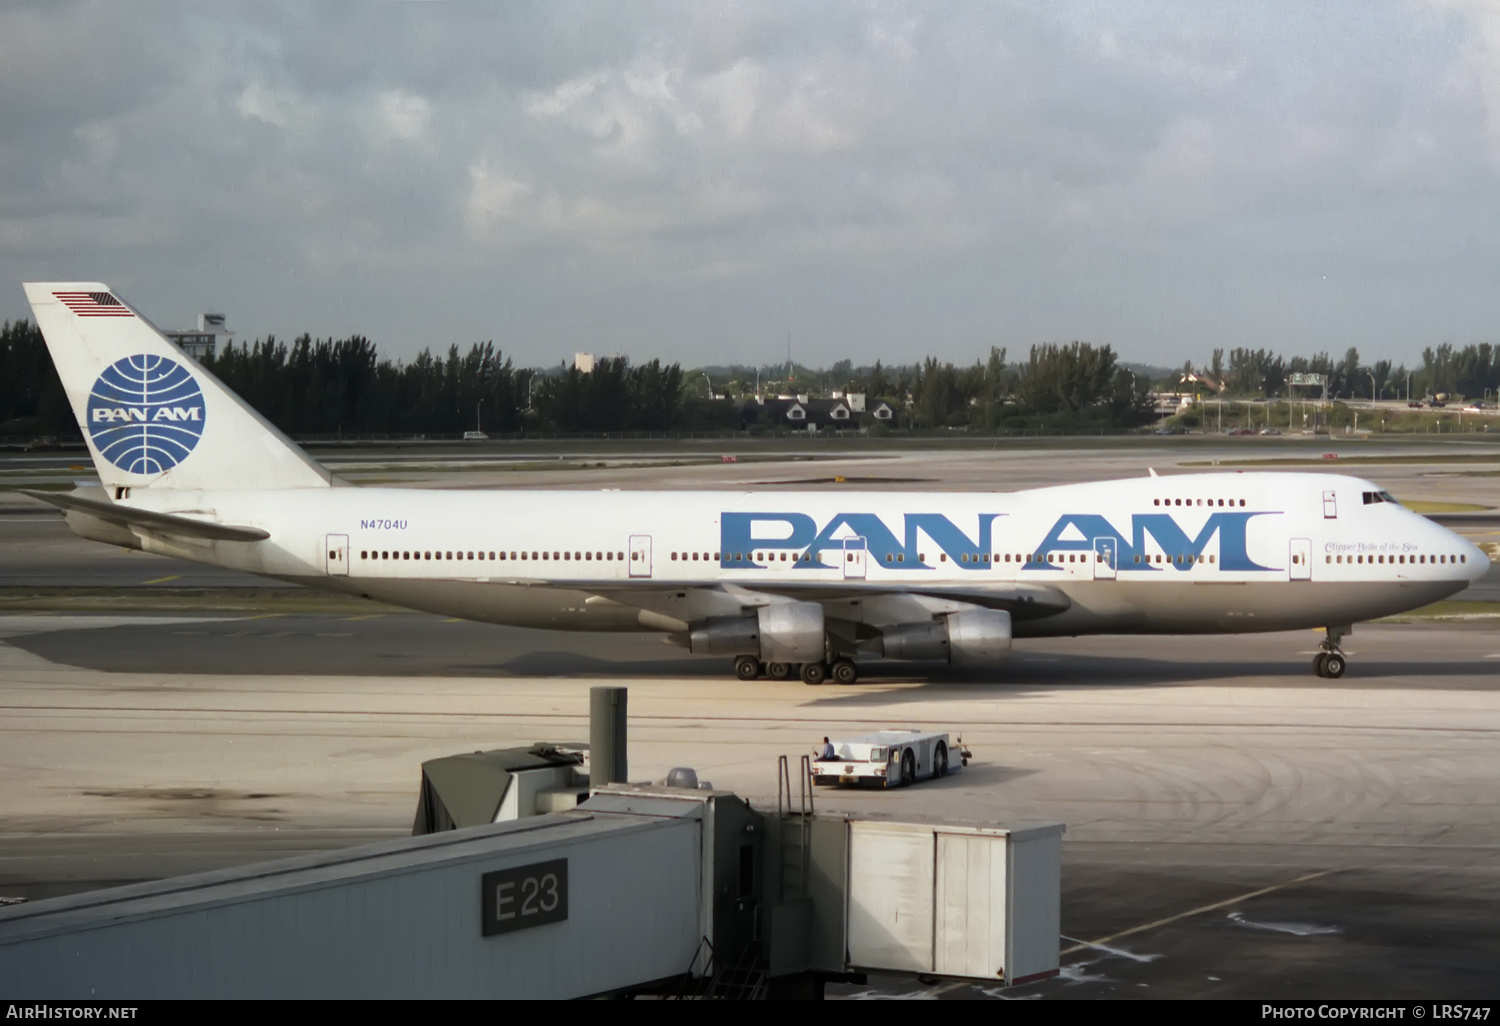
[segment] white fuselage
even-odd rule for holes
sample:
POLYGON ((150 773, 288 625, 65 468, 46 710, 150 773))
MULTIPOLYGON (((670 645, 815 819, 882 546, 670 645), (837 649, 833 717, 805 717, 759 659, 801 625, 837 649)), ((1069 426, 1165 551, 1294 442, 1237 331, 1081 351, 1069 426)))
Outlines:
MULTIPOLYGON (((293 489, 271 492, 141 490, 131 505, 268 531, 266 541, 184 541, 141 535, 140 546, 151 551, 362 595, 397 605, 496 623, 578 630, 679 630, 706 617, 732 615, 773 596, 822 602, 829 616, 876 625, 907 622, 971 605, 1012 608, 1017 636, 1101 633, 1236 633, 1353 623, 1414 608, 1459 591, 1487 570, 1486 555, 1461 537, 1387 500, 1372 483, 1347 476, 1274 473, 1213 473, 1081 484, 1010 493, 449 491, 376 488, 293 489)), ((68 515, 76 531, 103 540, 83 516, 68 515)))

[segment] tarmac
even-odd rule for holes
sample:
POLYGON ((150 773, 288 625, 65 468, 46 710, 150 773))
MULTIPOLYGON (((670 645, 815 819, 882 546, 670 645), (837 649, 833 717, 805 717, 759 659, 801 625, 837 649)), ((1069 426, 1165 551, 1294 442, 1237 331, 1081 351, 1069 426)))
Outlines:
MULTIPOLYGON (((559 635, 380 610, 161 612, 161 595, 193 588, 264 589, 258 580, 74 540, 55 515, 13 498, 0 511, 0 702, 0 896, 37 897, 335 847, 410 832, 421 760, 461 751, 586 737, 587 687, 613 681, 630 687, 630 777, 652 780, 681 765, 759 805, 774 805, 776 756, 806 753, 822 736, 902 725, 960 732, 976 758, 961 774, 895 792, 819 789, 819 807, 916 813, 979 821, 1064 820, 1064 972, 1057 980, 1011 989, 894 976, 830 988, 830 996, 1030 997, 1495 998, 1500 976, 1500 632, 1491 614, 1359 626, 1347 645, 1351 670, 1338 682, 1313 677, 1314 632, 1201 638, 1115 637, 1021 641, 1008 667, 976 674, 922 664, 872 663, 855 686, 734 681, 724 660, 689 656, 650 635, 559 635), (80 612, 26 606, 25 593, 96 589, 114 609, 80 612)), ((517 486, 640 486, 636 475, 713 487, 834 476, 939 477, 943 488, 1030 485, 1134 473, 1141 460, 1174 473, 1162 450, 947 452, 830 461, 830 465, 739 464, 537 470, 410 469, 425 483, 476 485, 498 474, 517 486)), ((1358 468, 1403 498, 1500 507, 1500 446, 1487 447, 1495 462, 1358 468)), ((1496 574, 1459 598, 1494 602, 1496 574)), ((1465 532, 1482 541, 1497 529, 1479 522, 1465 532)), ((1204 445, 1178 461, 1221 458, 1204 445)))

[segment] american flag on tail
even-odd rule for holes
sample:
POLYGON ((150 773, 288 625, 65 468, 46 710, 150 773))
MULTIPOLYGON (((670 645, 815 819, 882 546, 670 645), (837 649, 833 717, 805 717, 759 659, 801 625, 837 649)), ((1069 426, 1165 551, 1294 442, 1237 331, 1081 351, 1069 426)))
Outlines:
POLYGON ((80 317, 134 317, 133 313, 107 292, 54 292, 53 295, 63 304, 80 317))

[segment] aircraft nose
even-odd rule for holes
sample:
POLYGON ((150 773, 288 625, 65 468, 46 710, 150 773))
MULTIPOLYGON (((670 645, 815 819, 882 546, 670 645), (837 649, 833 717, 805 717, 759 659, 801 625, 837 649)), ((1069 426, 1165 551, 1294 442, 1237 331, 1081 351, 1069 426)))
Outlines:
POLYGON ((1462 543, 1465 547, 1468 558, 1468 575, 1471 582, 1476 582, 1487 574, 1491 565, 1489 554, 1483 549, 1463 538, 1462 543))

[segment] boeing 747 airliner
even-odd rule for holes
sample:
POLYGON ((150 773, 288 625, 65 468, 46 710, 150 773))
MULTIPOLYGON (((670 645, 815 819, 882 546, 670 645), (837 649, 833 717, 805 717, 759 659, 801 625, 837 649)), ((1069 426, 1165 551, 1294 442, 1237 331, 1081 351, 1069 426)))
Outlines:
POLYGON ((345 487, 102 283, 29 283, 27 294, 93 458, 102 487, 32 495, 64 509, 69 528, 85 538, 476 621, 562 630, 656 631, 693 652, 726 656, 739 676, 855 681, 861 656, 992 666, 1008 659, 1013 638, 1093 634, 1216 634, 1326 628, 1314 670, 1338 678, 1347 666, 1340 642, 1358 622, 1413 609, 1458 592, 1487 571, 1488 557, 1468 541, 1399 505, 1375 483, 1328 474, 1224 473, 1119 480, 1005 493, 723 492, 454 491, 345 487))

